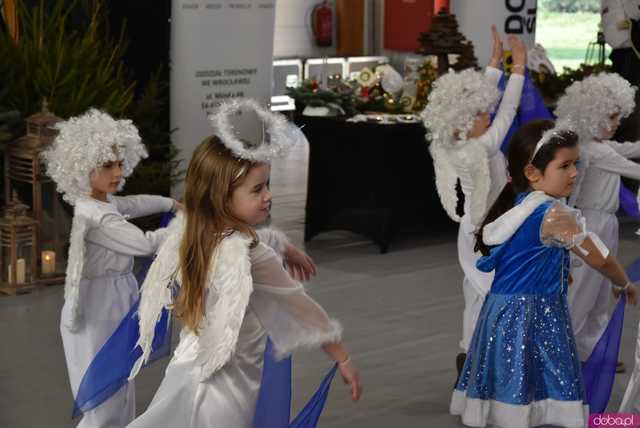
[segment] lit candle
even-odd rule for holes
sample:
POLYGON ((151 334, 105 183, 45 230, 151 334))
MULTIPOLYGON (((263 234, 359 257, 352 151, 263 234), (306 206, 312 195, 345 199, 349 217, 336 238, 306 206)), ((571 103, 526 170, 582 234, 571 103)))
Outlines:
MULTIPOLYGON (((26 281, 26 260, 22 258, 17 260, 16 267, 16 272, 17 284, 24 284, 26 281)), ((8 282, 11 283, 12 281, 12 266, 10 263, 8 266, 8 282)))
POLYGON ((56 255, 54 251, 43 251, 41 255, 42 263, 42 275, 50 275, 55 273, 56 269, 56 255))

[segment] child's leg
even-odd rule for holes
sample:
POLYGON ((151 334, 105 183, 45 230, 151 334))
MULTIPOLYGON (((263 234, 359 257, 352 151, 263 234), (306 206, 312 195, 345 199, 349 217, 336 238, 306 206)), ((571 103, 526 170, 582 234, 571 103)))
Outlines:
POLYGON ((484 300, 484 296, 480 295, 469 279, 466 276, 463 280, 463 291, 465 303, 463 314, 463 324, 462 339, 458 345, 467 353, 482 306, 484 300))
MULTIPOLYGON (((580 360, 584 361, 590 356, 593 349, 605 330, 610 318, 611 309, 613 305, 613 298, 610 281, 580 260, 578 265, 572 269, 573 283, 569 286, 568 299, 575 339, 580 360)), ((596 233, 603 241, 613 255, 617 254, 618 240, 618 223, 615 215, 593 210, 583 210, 588 229, 596 233)))
POLYGON ((619 412, 639 414, 640 412, 640 326, 639 324, 636 344, 634 368, 625 392, 619 412))
POLYGON ((130 382, 125 385, 115 394, 109 399, 92 410, 85 413, 76 428, 112 428, 119 427, 123 428, 131 422, 135 417, 135 391, 134 382, 130 382))

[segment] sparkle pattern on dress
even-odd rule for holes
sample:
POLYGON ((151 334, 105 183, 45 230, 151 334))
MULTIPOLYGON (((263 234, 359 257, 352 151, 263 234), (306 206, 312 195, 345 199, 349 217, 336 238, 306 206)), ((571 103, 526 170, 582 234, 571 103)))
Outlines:
MULTIPOLYGON (((552 400, 577 404, 574 411, 563 414, 574 422, 583 417, 582 405, 585 396, 566 297, 570 259, 567 249, 542 244, 539 239, 541 222, 550 203, 536 210, 511 240, 496 248, 484 261, 496 270, 496 278, 482 308, 461 376, 456 387, 457 393, 463 393, 466 399, 486 401, 490 418, 497 417, 491 403, 529 406, 537 402, 552 400)), ((457 402, 455 414, 464 413, 464 402, 457 402)))

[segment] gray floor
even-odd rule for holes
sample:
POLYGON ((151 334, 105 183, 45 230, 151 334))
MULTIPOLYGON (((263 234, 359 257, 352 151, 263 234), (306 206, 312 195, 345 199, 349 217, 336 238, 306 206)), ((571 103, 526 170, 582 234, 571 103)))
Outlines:
MULTIPOLYGON (((345 328, 345 339, 355 362, 361 369, 365 390, 363 399, 357 404, 352 403, 341 381, 334 382, 329 402, 321 420, 321 427, 373 428, 378 427, 462 427, 458 419, 448 414, 448 404, 454 376, 453 358, 457 352, 463 303, 460 285, 462 277, 456 258, 455 237, 414 237, 394 244, 388 254, 380 255, 376 246, 360 236, 345 232, 323 233, 305 246, 318 265, 320 275, 308 285, 309 292, 331 313, 341 320, 345 328)), ((44 427, 57 428, 73 426, 69 418, 72 403, 58 328, 63 291, 62 287, 50 287, 25 296, 0 298, 0 428, 44 427)), ((296 244, 302 245, 307 151, 302 147, 289 162, 274 165, 272 184, 274 195, 273 222, 288 234, 296 244)), ((331 364, 321 352, 296 354, 295 363, 295 408, 299 407, 331 364)), ((139 412, 145 409, 159 384, 166 359, 145 370, 137 380, 137 400, 139 412)), ((639 312, 635 309, 627 311, 622 351, 622 358, 631 366, 639 312)), ((627 264, 639 255, 640 243, 633 235, 632 223, 622 226, 621 259, 627 264)), ((620 401, 628 378, 627 374, 618 376, 611 401, 613 409, 620 401)))

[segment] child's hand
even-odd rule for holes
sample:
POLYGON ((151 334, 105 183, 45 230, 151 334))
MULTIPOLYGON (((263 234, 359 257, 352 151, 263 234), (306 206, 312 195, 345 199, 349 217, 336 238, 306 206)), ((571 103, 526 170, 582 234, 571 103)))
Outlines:
POLYGON ((316 266, 312 259, 307 254, 291 244, 287 244, 285 249, 284 262, 290 275, 295 279, 301 281, 308 281, 312 275, 316 276, 316 266))
POLYGON ((520 74, 524 74, 524 68, 527 63, 527 48, 523 41, 518 37, 512 34, 508 35, 508 42, 511 48, 513 61, 513 70, 520 74))
POLYGON ((491 58, 488 65, 494 68, 498 68, 502 60, 504 51, 502 41, 498 33, 495 25, 492 25, 491 28, 494 43, 493 44, 493 50, 491 58))
POLYGON ((636 286, 632 283, 626 291, 627 295, 627 300, 630 304, 635 305, 637 304, 637 299, 638 299, 636 286))
POLYGON ((350 359, 345 362, 337 364, 344 382, 350 386, 352 399, 353 401, 357 401, 360 399, 362 392, 362 386, 360 382, 360 375, 358 370, 352 363, 350 359))
POLYGON ((175 212, 180 211, 184 212, 184 206, 181 202, 175 201, 175 212))
POLYGON ((612 291, 615 297, 619 298, 622 293, 625 292, 627 296, 627 304, 637 305, 637 289, 635 285, 630 283, 626 289, 626 290, 621 287, 613 287, 612 291))

